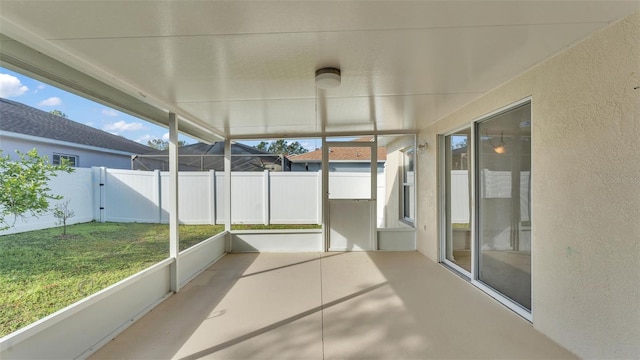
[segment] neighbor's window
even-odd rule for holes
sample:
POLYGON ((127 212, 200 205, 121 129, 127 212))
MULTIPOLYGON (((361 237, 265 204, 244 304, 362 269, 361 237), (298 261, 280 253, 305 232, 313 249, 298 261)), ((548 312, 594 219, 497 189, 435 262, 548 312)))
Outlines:
POLYGON ((415 216, 414 191, 415 191, 414 182, 415 177, 414 166, 414 159, 415 153, 414 148, 408 148, 402 151, 403 155, 402 190, 402 194, 401 198, 402 204, 402 220, 404 220, 413 223, 415 216))
POLYGON ((72 155, 58 154, 54 153, 53 156, 53 164, 56 165, 60 165, 62 160, 62 159, 66 159, 69 166, 73 167, 77 167, 79 164, 77 155, 72 155))

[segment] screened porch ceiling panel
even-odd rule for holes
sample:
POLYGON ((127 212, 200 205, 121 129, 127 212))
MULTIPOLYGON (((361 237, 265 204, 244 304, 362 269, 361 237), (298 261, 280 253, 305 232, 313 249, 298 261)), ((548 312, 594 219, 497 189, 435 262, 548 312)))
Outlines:
POLYGON ((357 132, 411 132, 421 129, 499 85, 620 18, 640 8, 640 1, 581 1, 559 2, 534 1, 406 2, 268 2, 99 1, 0 1, 0 32, 59 61, 63 62, 136 99, 166 111, 174 111, 192 126, 185 127, 191 135, 206 139, 205 133, 212 132, 228 138, 318 135, 357 132), (314 71, 326 65, 342 69, 342 83, 336 90, 315 90, 314 71))

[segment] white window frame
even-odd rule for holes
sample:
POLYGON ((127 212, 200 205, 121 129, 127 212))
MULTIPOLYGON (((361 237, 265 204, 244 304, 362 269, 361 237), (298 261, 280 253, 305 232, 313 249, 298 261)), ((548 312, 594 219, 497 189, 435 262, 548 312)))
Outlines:
POLYGON ((411 196, 411 192, 407 195, 405 191, 406 188, 413 186, 415 195, 416 187, 415 175, 416 171, 416 155, 415 146, 410 146, 401 150, 402 156, 401 178, 400 197, 400 220, 412 226, 415 226, 415 218, 416 208, 415 197, 411 196), (406 168, 409 164, 406 164, 406 157, 409 152, 411 153, 414 176, 413 183, 408 182, 405 175, 407 173, 406 168), (414 217, 408 216, 405 212, 405 205, 408 200, 410 202, 409 206, 414 208, 414 217))
POLYGON ((53 153, 52 162, 53 165, 60 165, 61 163, 61 159, 66 159, 73 162, 73 163, 69 165, 72 167, 79 167, 79 157, 80 156, 76 155, 57 153, 53 153))

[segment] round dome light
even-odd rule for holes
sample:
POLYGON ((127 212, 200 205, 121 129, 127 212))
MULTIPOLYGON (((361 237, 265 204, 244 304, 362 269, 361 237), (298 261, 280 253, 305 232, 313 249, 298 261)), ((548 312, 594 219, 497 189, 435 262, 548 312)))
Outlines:
POLYGON ((317 70, 315 76, 316 87, 323 89, 329 89, 334 88, 339 86, 341 82, 341 71, 336 68, 322 68, 317 70))

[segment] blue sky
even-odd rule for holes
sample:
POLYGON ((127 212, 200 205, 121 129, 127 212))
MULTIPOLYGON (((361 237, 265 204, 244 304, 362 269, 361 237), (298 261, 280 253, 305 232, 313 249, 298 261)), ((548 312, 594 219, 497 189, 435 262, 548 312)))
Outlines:
MULTIPOLYGON (((168 139, 168 129, 152 124, 148 122, 75 95, 57 88, 4 68, 0 67, 0 97, 19 102, 44 111, 60 110, 67 115, 69 119, 144 144, 149 140, 155 138, 168 139)), ((188 137, 180 135, 180 139, 191 143, 198 142, 188 137)))

